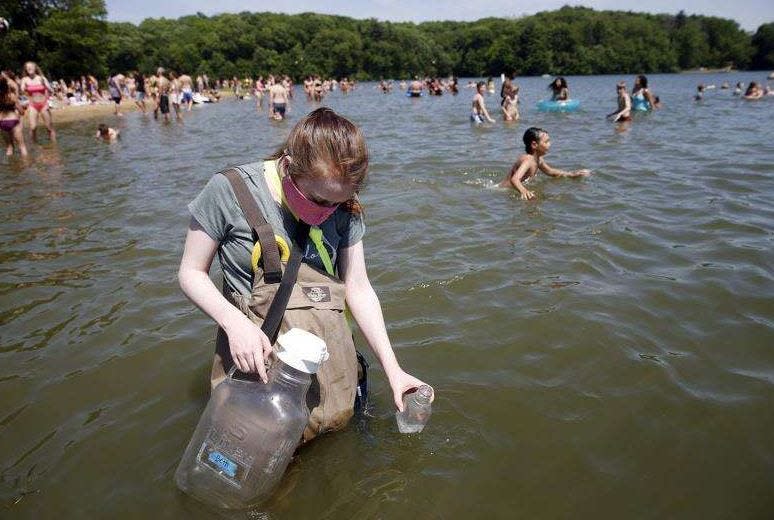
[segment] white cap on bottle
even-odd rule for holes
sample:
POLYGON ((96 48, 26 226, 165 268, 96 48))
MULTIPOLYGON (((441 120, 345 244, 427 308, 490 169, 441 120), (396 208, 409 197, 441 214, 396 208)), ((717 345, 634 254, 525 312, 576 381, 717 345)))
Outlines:
POLYGON ((294 368, 309 374, 313 374, 317 372, 322 362, 328 359, 329 355, 327 349, 326 343, 319 337, 307 331, 297 328, 293 328, 288 331, 277 338, 275 349, 276 355, 281 361, 294 368))

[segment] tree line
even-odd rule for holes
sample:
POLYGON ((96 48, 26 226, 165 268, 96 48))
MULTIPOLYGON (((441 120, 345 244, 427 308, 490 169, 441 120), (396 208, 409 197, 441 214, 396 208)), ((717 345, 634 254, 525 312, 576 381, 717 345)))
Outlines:
POLYGON ((310 13, 297 14, 255 13, 222 14, 208 17, 200 13, 175 19, 146 19, 139 24, 107 22, 104 0, 22 0, 0 4, 0 16, 10 21, 10 28, 0 35, 0 67, 18 70, 24 61, 36 61, 53 78, 70 78, 89 73, 102 78, 108 73, 136 70, 149 74, 159 66, 214 78, 285 73, 297 79, 312 74, 330 77, 366 79, 456 75, 477 77, 504 74, 527 75, 623 74, 669 72, 698 68, 774 69, 774 23, 762 24, 754 34, 745 33, 734 20, 684 14, 650 14, 571 7, 518 18, 487 18, 472 22, 399 23, 310 13))

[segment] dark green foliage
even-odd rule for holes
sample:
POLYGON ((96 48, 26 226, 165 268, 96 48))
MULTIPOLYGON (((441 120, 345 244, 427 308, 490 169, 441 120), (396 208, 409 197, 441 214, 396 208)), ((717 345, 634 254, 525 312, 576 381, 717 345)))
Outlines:
POLYGON ((752 60, 752 68, 758 70, 764 69, 769 70, 774 69, 774 21, 760 26, 752 39, 752 44, 755 50, 752 60))
POLYGON ((456 74, 461 76, 565 74, 597 74, 667 72, 700 67, 774 67, 774 24, 762 25, 752 39, 731 20, 693 15, 655 15, 572 7, 515 19, 488 18, 472 22, 395 23, 307 13, 293 15, 248 12, 207 17, 200 13, 176 19, 146 19, 139 25, 105 22, 104 0, 20 0, 7 7, 2 1, 0 15, 12 19, 12 29, 3 39, 0 60, 17 68, 26 59, 38 60, 51 76, 136 70, 151 74, 159 65, 177 71, 221 77, 291 73, 296 79, 310 74, 367 79, 456 74))

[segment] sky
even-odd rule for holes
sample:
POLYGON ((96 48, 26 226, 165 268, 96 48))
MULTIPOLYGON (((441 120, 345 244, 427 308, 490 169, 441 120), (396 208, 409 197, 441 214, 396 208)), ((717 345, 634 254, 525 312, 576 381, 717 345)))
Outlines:
POLYGON ((538 11, 555 10, 564 5, 581 5, 599 10, 619 10, 640 12, 676 14, 681 9, 687 13, 729 18, 737 21, 744 30, 755 31, 759 25, 774 21, 774 0, 585 0, 543 0, 539 2, 521 2, 510 0, 338 0, 322 2, 318 0, 274 0, 270 2, 254 0, 106 0, 108 20, 138 23, 146 18, 176 18, 201 12, 207 15, 227 13, 272 11, 292 14, 306 12, 343 15, 355 18, 376 18, 380 20, 421 22, 431 20, 460 20, 471 21, 486 17, 516 17, 533 14, 538 11))

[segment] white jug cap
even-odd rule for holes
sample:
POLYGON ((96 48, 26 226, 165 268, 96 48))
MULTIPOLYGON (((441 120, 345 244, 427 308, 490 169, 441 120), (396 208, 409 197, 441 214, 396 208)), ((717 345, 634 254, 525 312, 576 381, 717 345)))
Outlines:
POLYGON ((276 355, 281 361, 294 368, 309 374, 313 374, 317 372, 322 362, 328 359, 329 355, 327 349, 326 343, 319 337, 307 331, 297 328, 293 328, 278 337, 275 348, 276 355))

